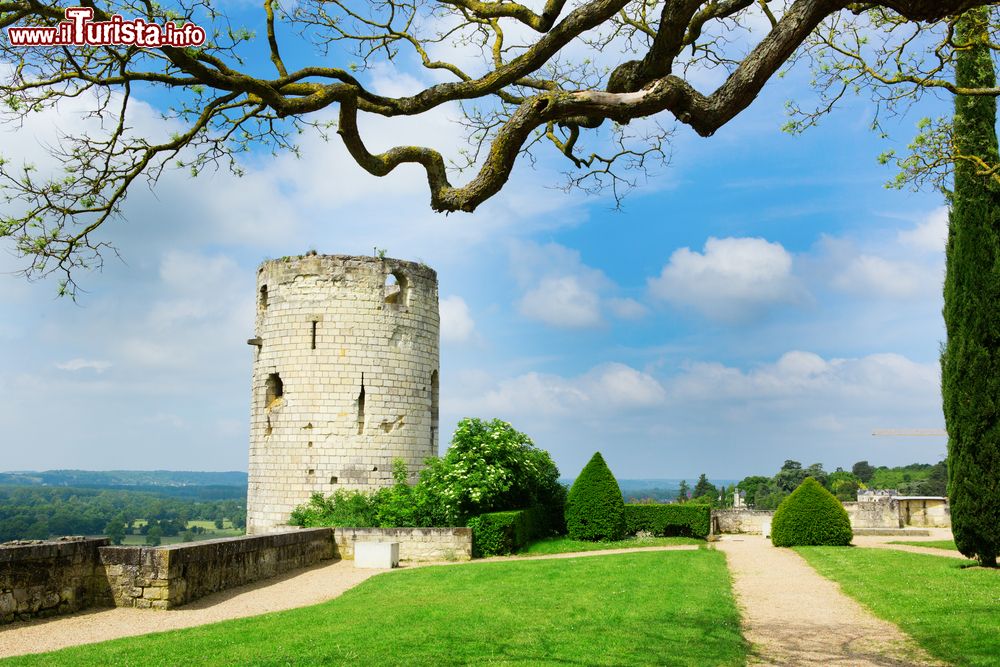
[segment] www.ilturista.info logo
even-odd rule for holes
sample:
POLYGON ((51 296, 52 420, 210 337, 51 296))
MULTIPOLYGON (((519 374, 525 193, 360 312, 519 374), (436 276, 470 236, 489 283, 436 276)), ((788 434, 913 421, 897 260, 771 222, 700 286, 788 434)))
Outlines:
POLYGON ((127 20, 118 15, 112 15, 108 21, 93 21, 94 9, 89 7, 71 7, 65 9, 65 20, 52 27, 17 26, 7 28, 7 35, 11 46, 62 46, 83 45, 98 46, 102 45, 135 46, 145 48, 201 46, 205 41, 205 29, 186 21, 181 27, 168 20, 163 26, 139 18, 127 20))

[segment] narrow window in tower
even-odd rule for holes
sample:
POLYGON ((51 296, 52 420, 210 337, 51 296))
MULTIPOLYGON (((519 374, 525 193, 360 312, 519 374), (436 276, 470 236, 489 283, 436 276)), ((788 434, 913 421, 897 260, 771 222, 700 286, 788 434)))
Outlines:
POLYGON ((316 348, 317 329, 318 321, 316 320, 312 320, 311 325, 311 349, 315 350, 316 348))
POLYGON ((266 383, 265 404, 266 407, 272 407, 274 403, 283 397, 283 383, 278 373, 273 373, 268 376, 266 383))
POLYGON ((386 279, 384 289, 385 303, 397 306, 408 306, 408 283, 406 278, 401 272, 395 271, 388 275, 386 279))
POLYGON ((365 396, 364 377, 362 374, 362 381, 360 390, 357 401, 357 434, 362 435, 364 431, 365 413, 365 396))
POLYGON ((439 375, 437 369, 431 373, 431 397, 431 427, 430 431, 431 443, 432 452, 437 442, 439 423, 439 375))
POLYGON ((260 311, 266 310, 268 303, 268 290, 267 285, 263 285, 260 289, 258 307, 260 311))

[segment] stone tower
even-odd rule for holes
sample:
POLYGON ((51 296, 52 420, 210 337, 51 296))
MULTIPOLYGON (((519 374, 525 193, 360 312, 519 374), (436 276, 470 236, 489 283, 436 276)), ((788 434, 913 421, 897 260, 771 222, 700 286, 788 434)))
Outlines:
POLYGON ((261 533, 287 524, 291 510, 317 492, 327 495, 339 489, 374 489, 392 484, 391 466, 394 459, 403 459, 414 476, 425 459, 438 453, 439 333, 438 289, 435 271, 421 264, 387 258, 310 255, 266 261, 258 269, 255 338, 248 341, 254 349, 251 415, 247 533, 261 533))

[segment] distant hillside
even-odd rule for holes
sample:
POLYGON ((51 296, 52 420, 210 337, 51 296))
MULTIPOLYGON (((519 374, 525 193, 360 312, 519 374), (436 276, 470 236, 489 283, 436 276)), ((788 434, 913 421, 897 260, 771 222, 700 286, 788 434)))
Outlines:
POLYGON ((239 471, 215 472, 181 471, 97 471, 75 470, 50 470, 40 472, 32 471, 0 472, 0 485, 67 487, 90 488, 140 488, 144 489, 168 487, 236 487, 244 489, 247 487, 247 473, 239 471))

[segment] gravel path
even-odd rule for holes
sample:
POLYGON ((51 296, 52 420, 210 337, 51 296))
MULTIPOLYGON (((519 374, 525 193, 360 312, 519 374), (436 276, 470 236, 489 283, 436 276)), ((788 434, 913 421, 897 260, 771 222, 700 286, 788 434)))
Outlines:
POLYGON ((382 570, 355 569, 353 561, 333 561, 208 596, 175 610, 163 611, 131 608, 95 609, 70 615, 0 626, 0 657, 52 651, 70 646, 201 625, 230 619, 256 615, 315 604, 334 598, 382 570))
POLYGON ((743 614, 744 635, 755 647, 749 664, 782 666, 829 665, 857 667, 922 666, 943 664, 931 658, 895 625, 876 618, 856 602, 842 593, 837 585, 819 575, 793 550, 772 547, 769 541, 758 535, 725 535, 716 546, 726 554, 737 600, 743 614))

